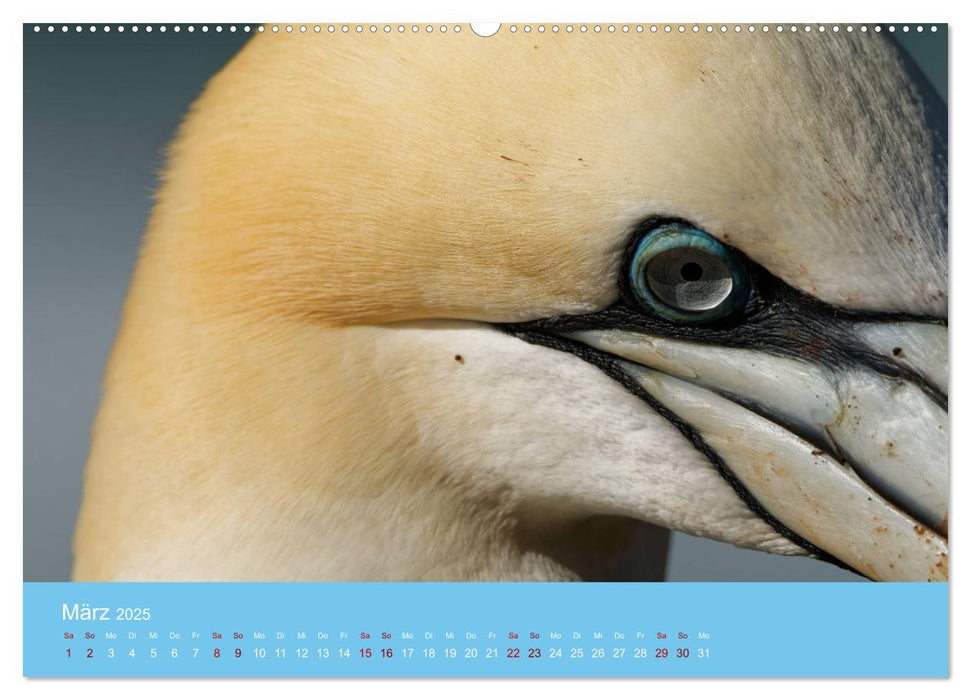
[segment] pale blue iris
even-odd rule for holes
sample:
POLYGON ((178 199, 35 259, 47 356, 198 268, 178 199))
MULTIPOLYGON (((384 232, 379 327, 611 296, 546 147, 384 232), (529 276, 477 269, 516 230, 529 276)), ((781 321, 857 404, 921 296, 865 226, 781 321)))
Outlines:
POLYGON ((713 322, 739 312, 744 306, 750 294, 751 286, 745 266, 727 246, 703 231, 682 224, 667 224, 656 228, 647 233, 638 244, 633 257, 629 273, 633 291, 641 302, 665 319, 688 324, 713 322))

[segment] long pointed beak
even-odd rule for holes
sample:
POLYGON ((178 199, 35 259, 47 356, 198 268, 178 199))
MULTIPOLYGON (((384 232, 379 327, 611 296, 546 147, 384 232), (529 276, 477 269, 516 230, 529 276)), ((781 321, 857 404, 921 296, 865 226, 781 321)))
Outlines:
POLYGON ((591 330, 563 334, 570 339, 622 359, 620 367, 651 397, 699 434, 754 499, 775 520, 822 551, 874 580, 934 581, 947 579, 948 415, 941 399, 946 400, 947 328, 931 323, 860 323, 849 330, 861 347, 874 355, 874 369, 860 363, 841 368, 745 349, 719 347, 629 331, 591 330), (898 376, 877 370, 891 365, 903 368, 898 376))

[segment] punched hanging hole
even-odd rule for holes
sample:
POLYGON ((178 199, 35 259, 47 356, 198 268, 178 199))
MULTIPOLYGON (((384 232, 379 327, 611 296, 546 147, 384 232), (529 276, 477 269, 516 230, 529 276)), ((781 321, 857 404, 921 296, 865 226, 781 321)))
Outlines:
POLYGON ((499 30, 502 24, 498 23, 491 23, 475 22, 470 24, 470 27, 475 35, 486 38, 495 35, 499 30))

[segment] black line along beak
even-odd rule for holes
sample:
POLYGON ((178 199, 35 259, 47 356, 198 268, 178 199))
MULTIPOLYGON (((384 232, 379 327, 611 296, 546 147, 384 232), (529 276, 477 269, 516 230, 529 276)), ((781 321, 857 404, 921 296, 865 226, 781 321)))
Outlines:
POLYGON ((731 328, 684 328, 641 316, 622 303, 596 314, 500 326, 521 339, 572 353, 602 369, 676 425, 709 459, 755 513, 812 555, 846 566, 874 580, 947 580, 948 415, 946 406, 947 326, 938 320, 834 311, 815 302, 789 299, 764 313, 741 333, 731 328), (786 319, 802 318, 796 329, 786 319))

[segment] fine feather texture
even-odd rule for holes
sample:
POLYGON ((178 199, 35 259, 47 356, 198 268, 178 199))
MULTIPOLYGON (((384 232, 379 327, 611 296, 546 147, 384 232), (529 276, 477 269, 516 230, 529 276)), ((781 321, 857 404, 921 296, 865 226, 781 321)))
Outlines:
POLYGON ((942 217, 944 191, 916 98, 889 44, 878 36, 530 37, 449 35, 434 38, 265 36, 254 39, 208 87, 172 148, 172 159, 147 238, 145 254, 184 268, 165 285, 196 306, 304 316, 331 323, 439 318, 509 321, 602 309, 616 292, 617 261, 631 229, 646 215, 679 215, 740 249, 786 282, 831 304, 943 316, 946 289, 942 217))
POLYGON ((799 551, 748 510, 710 464, 670 424, 591 365, 563 353, 535 347, 487 327, 435 322, 414 326, 279 329, 261 338, 242 339, 233 354, 202 339, 184 350, 186 385, 205 385, 205 394, 179 401, 180 386, 165 387, 165 401, 154 406, 155 424, 141 425, 146 393, 133 388, 122 401, 107 403, 100 418, 86 485, 88 513, 83 514, 77 578, 245 580, 284 579, 364 580, 569 579, 574 574, 521 543, 567 539, 577 521, 593 515, 631 516, 772 551, 799 551), (270 360, 256 373, 254 357, 270 360), (143 463, 147 453, 157 461, 151 469, 143 463))
POLYGON ((210 82, 174 141, 105 380, 105 398, 95 426, 75 547, 77 579, 539 579, 575 577, 577 570, 525 543, 563 539, 580 518, 619 515, 781 553, 800 552, 755 516, 672 426, 583 362, 474 324, 393 325, 431 319, 510 322, 600 310, 616 299, 619 260, 630 233, 646 215, 681 216, 732 245, 798 289, 838 306, 941 316, 946 314, 946 251, 941 215, 945 191, 917 99, 888 43, 868 36, 476 36, 467 33, 429 37, 259 36, 210 82))

